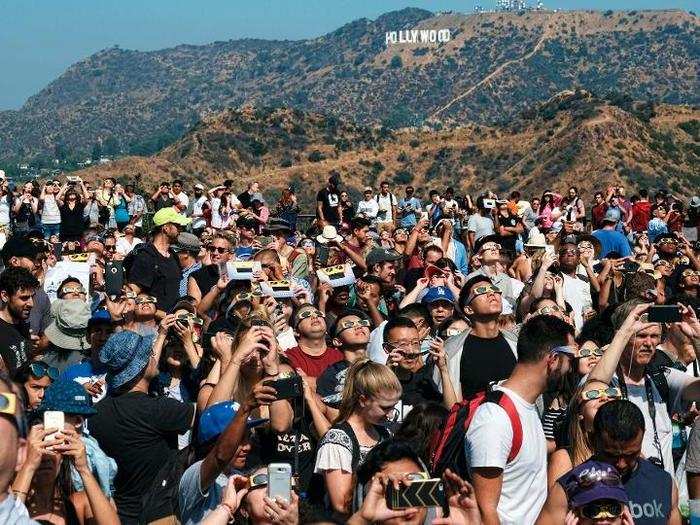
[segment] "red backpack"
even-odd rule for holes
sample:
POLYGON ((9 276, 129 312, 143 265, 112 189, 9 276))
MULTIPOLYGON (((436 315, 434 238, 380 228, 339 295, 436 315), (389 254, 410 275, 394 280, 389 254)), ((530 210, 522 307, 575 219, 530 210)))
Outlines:
POLYGON ((454 404, 442 428, 438 429, 433 436, 431 443, 431 471, 434 477, 441 477, 445 469, 449 468, 461 476, 467 476, 469 466, 466 458, 464 441, 465 436, 478 407, 487 402, 495 403, 504 409, 510 420, 513 431, 513 440, 507 462, 512 462, 519 452, 522 445, 523 437, 522 423, 513 402, 507 394, 500 390, 489 390, 477 393, 470 398, 454 404))

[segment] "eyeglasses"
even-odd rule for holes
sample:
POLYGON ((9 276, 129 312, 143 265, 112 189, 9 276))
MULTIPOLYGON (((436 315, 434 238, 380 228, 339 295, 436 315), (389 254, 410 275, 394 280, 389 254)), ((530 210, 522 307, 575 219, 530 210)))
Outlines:
POLYGON ((297 318, 298 320, 297 324, 303 320, 312 317, 321 318, 325 318, 325 314, 317 309, 311 308, 307 308, 300 313, 297 318))
POLYGON ((49 366, 49 365, 43 362, 39 361, 40 362, 32 362, 30 365, 30 371, 33 376, 37 378, 41 378, 47 375, 54 382, 59 376, 59 371, 57 368, 49 366))
POLYGON ((243 293, 236 294, 233 299, 233 302, 236 303, 248 301, 252 301, 253 297, 253 296, 252 292, 241 292, 243 293))
POLYGON ((365 319, 361 319, 356 321, 344 321, 339 324, 336 333, 337 336, 344 331, 352 328, 361 327, 370 327, 370 321, 365 319))
POLYGON ((684 278, 694 276, 700 276, 700 271, 698 271, 690 269, 684 269, 681 275, 684 278))
POLYGON ((583 242, 582 242, 577 245, 579 250, 586 249, 594 249, 592 243, 585 241, 583 242))
POLYGON ((137 305, 148 304, 156 304, 157 302, 156 298, 152 296, 140 296, 142 297, 137 297, 135 301, 137 305))
POLYGON ((545 306, 535 311, 535 315, 550 315, 554 313, 561 313, 563 310, 558 306, 545 306))
POLYGON ((228 248, 212 246, 207 246, 206 250, 211 253, 215 253, 223 254, 229 252, 228 248))
POLYGON ((583 348, 578 350, 576 357, 581 358, 593 356, 599 357, 603 356, 604 351, 597 347, 592 348, 583 348))
POLYGON ((496 243, 486 243, 480 248, 479 252, 490 251, 488 250, 498 251, 502 248, 500 244, 496 243))
POLYGON ((451 337, 462 333, 467 329, 449 328, 448 328, 445 333, 447 337, 451 337))
POLYGON ((655 264, 655 266, 666 266, 671 267, 672 265, 670 262, 662 259, 659 259, 655 264))
POLYGON ((489 285, 477 286, 472 289, 472 292, 468 298, 466 304, 470 304, 476 297, 487 294, 493 293, 498 294, 502 294, 501 290, 494 285, 490 284, 489 285))
POLYGON ((583 517, 593 520, 608 518, 616 518, 621 516, 623 512, 623 504, 617 501, 608 501, 606 502, 592 502, 582 506, 579 510, 579 514, 583 517))
POLYGON ((673 245, 677 244, 677 241, 672 239, 662 239, 657 243, 659 246, 664 245, 673 245))
POLYGON ((128 292, 123 293, 120 299, 129 299, 133 300, 137 298, 137 294, 135 292, 131 291, 126 291, 128 292))
POLYGON ((617 399, 621 398, 622 394, 620 389, 616 387, 610 387, 602 389, 592 389, 583 391, 581 395, 583 400, 588 401, 602 398, 617 399))

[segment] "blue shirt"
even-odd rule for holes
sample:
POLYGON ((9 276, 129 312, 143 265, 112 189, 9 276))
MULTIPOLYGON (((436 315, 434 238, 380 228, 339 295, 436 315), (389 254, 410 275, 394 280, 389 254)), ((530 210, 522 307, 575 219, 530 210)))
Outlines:
POLYGON ((621 233, 617 231, 600 229, 602 230, 595 230, 592 235, 601 243, 601 251, 598 258, 603 259, 611 252, 618 252, 622 258, 632 255, 632 252, 627 238, 621 233))
POLYGON ((188 283, 188 279, 191 274, 196 271, 202 268, 201 262, 197 262, 182 272, 182 278, 179 285, 179 292, 181 297, 187 295, 188 283))
POLYGON ((402 210, 401 226, 406 228, 416 226, 417 221, 415 212, 421 209, 421 202, 417 197, 412 197, 409 199, 402 198, 399 202, 399 208, 402 210))

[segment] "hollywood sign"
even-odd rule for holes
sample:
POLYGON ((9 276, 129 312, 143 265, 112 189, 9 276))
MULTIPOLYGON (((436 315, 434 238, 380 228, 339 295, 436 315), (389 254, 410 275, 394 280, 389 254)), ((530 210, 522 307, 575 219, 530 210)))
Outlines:
POLYGON ((424 43, 424 44, 441 42, 440 43, 451 41, 451 33, 450 29, 428 29, 422 30, 412 29, 408 30, 390 31, 385 33, 385 41, 387 46, 397 44, 417 44, 424 43))

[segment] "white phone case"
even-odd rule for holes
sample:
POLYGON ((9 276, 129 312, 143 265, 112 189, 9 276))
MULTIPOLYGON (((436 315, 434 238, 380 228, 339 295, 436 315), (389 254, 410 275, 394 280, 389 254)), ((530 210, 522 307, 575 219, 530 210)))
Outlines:
POLYGON ((291 501, 291 482, 292 468, 289 463, 272 463, 268 465, 268 497, 272 499, 278 498, 283 499, 288 502, 291 501))

